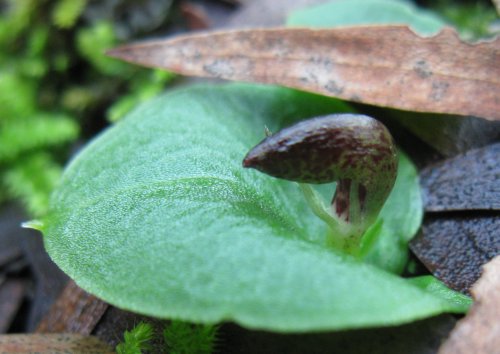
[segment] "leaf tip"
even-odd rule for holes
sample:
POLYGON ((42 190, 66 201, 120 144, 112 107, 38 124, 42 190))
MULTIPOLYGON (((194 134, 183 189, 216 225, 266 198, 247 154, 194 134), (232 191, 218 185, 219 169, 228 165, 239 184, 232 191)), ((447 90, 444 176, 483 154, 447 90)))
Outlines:
POLYGON ((129 62, 139 64, 143 64, 139 59, 145 56, 149 53, 142 53, 141 50, 142 46, 138 49, 138 44, 130 44, 128 45, 123 45, 109 49, 105 51, 105 55, 109 57, 129 62))
POLYGON ((29 229, 32 229, 40 231, 44 230, 45 224, 43 221, 37 220, 31 220, 29 221, 23 222, 21 225, 21 227, 29 229))
POLYGON ((117 47, 106 50, 105 53, 106 56, 119 59, 123 59, 126 54, 125 55, 126 49, 126 48, 122 46, 118 47, 117 47))
POLYGON ((139 43, 124 45, 109 49, 105 51, 105 55, 112 58, 117 59, 133 64, 148 67, 158 68, 162 68, 162 64, 158 62, 157 55, 155 51, 159 48, 157 48, 149 43, 139 43))

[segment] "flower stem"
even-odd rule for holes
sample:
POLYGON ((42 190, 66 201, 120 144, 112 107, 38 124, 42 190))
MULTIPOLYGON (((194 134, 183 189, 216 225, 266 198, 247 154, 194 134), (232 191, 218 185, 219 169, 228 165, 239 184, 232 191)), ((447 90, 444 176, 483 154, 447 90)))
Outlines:
POLYGON ((310 184, 298 183, 307 203, 315 215, 325 222, 329 226, 329 231, 327 239, 327 245, 330 247, 341 250, 343 252, 356 256, 359 252, 359 236, 353 234, 351 225, 340 218, 334 213, 330 212, 331 208, 326 206, 323 199, 315 189, 310 184))

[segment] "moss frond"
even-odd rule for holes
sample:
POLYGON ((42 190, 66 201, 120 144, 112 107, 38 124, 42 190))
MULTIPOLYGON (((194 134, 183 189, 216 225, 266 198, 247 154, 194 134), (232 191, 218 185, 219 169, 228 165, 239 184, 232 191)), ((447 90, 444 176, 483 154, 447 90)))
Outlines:
POLYGON ((124 341, 118 344, 115 351, 119 354, 140 354, 144 351, 150 349, 150 345, 149 342, 153 339, 154 331, 152 325, 144 322, 141 322, 131 330, 124 333, 124 341))
POLYGON ((52 146, 57 145, 74 140, 78 134, 78 126, 74 120, 64 116, 48 114, 41 114, 28 120, 10 120, 6 122, 0 122, 0 164, 8 162, 27 152, 52 146))
POLYGON ((3 183, 9 195, 21 201, 30 215, 37 216, 42 216, 47 212, 50 193, 57 183, 62 173, 62 169, 47 153, 37 153, 17 160, 15 165, 5 172, 3 176, 3 183))
POLYGON ((163 335, 167 352, 173 354, 211 354, 214 350, 217 334, 218 326, 206 325, 198 325, 180 321, 174 320, 164 329, 163 335))

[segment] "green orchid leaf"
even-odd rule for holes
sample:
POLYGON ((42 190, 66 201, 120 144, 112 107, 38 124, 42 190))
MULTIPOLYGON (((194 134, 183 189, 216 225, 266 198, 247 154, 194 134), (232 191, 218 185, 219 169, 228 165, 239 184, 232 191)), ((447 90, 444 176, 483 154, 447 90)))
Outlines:
POLYGON ((454 291, 449 288, 442 282, 433 276, 431 275, 426 275, 408 279, 407 281, 414 285, 419 287, 440 297, 448 303, 454 304, 457 312, 466 312, 473 302, 471 298, 459 292, 454 291))
POLYGON ((287 19, 287 25, 292 26, 327 27, 334 27, 354 25, 373 24, 407 24, 416 32, 423 35, 430 35, 439 31, 446 23, 434 13, 420 9, 410 3, 394 0, 338 0, 293 12, 287 19))
MULTIPOLYGON (((254 85, 212 85, 181 90, 157 98, 142 105, 99 137, 77 156, 67 169, 51 201, 51 208, 42 228, 47 251, 57 264, 84 289, 121 308, 153 316, 208 323, 230 320, 248 327, 287 332, 339 329, 398 324, 448 311, 458 312, 455 304, 375 266, 361 262, 325 247, 326 227, 308 208, 297 185, 242 168, 241 161, 247 151, 263 137, 265 124, 273 130, 293 120, 344 110, 346 106, 333 99, 287 89, 254 85)), ((387 218, 382 224, 393 224, 387 218)))

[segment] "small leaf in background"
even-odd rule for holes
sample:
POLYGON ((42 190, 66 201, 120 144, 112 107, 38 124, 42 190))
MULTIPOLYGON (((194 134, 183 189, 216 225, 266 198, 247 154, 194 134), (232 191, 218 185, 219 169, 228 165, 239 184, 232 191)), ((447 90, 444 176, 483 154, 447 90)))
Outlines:
POLYGON ((434 13, 421 9, 408 2, 389 0, 337 0, 295 11, 291 13, 287 20, 287 26, 305 26, 317 28, 328 28, 344 26, 379 24, 406 24, 413 30, 422 35, 426 35, 435 34, 447 24, 434 13))
POLYGON ((460 321, 452 332, 449 338, 440 348, 439 354, 497 353, 500 347, 500 299, 499 295, 500 291, 500 256, 497 256, 490 262, 484 266, 483 273, 481 277, 471 290, 475 302, 470 312, 465 318, 460 321))
MULTIPOLYGON (((206 323, 231 320, 248 327, 287 332, 294 331, 328 330, 398 324, 445 312, 460 312, 455 304, 381 269, 325 248, 326 227, 308 208, 295 184, 271 178, 242 168, 241 161, 247 151, 262 138, 265 125, 274 130, 295 120, 345 109, 346 105, 330 98, 282 88, 253 85, 211 85, 179 90, 157 98, 136 108, 129 116, 100 136, 79 155, 67 169, 51 201, 51 209, 43 228, 46 249, 55 262, 84 289, 119 307, 154 316, 206 323)), ((402 179, 410 190, 399 194, 391 208, 409 207, 404 213, 419 215, 422 205, 409 202, 418 192, 415 173, 402 179)), ((414 220, 405 225, 398 225, 400 241, 406 239, 408 228, 415 229, 414 220)), ((394 250, 384 250, 386 257, 392 257, 394 250)), ((412 165, 402 157, 401 166, 412 165)))

